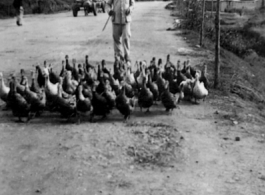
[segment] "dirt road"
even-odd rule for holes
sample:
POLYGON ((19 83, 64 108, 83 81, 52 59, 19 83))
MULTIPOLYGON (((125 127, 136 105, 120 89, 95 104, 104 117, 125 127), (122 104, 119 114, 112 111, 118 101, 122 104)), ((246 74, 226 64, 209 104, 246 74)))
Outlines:
MULTIPOLYGON (((59 195, 91 195, 108 194, 171 195, 263 195, 265 191, 264 123, 255 120, 255 112, 245 111, 248 105, 243 102, 240 106, 234 98, 221 99, 210 92, 210 97, 199 105, 194 105, 184 102, 171 114, 165 113, 161 105, 153 106, 150 114, 141 113, 137 107, 129 123, 123 123, 122 117, 115 110, 106 120, 95 123, 89 123, 85 117, 80 125, 65 123, 58 115, 49 113, 27 125, 16 124, 10 112, 1 111, 0 138, 0 194, 7 195, 17 194, 22 195, 36 194, 59 195), (233 108, 233 112, 228 111, 227 107, 233 108)), ((92 62, 98 62, 104 58, 109 62, 113 61, 113 57, 111 33, 111 25, 102 33, 102 29, 107 18, 106 14, 100 14, 96 17, 92 16, 73 18, 70 12, 50 15, 26 16, 24 27, 17 27, 12 19, 0 21, 0 28, 1 34, 0 41, 1 71, 7 72, 14 71, 18 72, 20 68, 30 69, 32 64, 41 63, 45 60, 53 62, 59 71, 61 61, 65 54, 75 57, 81 62, 86 54, 90 54, 92 62)), ((172 19, 169 12, 164 9, 166 2, 137 2, 133 17, 134 21, 132 27, 132 60, 145 59, 149 61, 153 57, 165 59, 167 54, 171 54, 173 63, 178 59, 183 60, 189 57, 192 65, 198 64, 202 61, 212 59, 213 55, 209 51, 198 49, 187 43, 180 31, 165 31, 172 26, 172 19)))
MULTIPOLYGON (((89 54, 92 61, 99 62, 104 58, 107 61, 113 61, 112 36, 112 27, 110 22, 104 32, 102 32, 103 27, 109 15, 101 13, 96 17, 91 14, 86 18, 81 10, 78 17, 74 18, 71 12, 63 13, 52 15, 31 15, 25 17, 25 23, 23 27, 18 28, 13 20, 2 20, 0 30, 1 34, 0 41, 1 46, 0 50, 1 62, 1 71, 7 67, 12 71, 17 67, 29 67, 34 64, 38 63, 42 64, 44 60, 50 60, 60 67, 61 60, 67 54, 71 57, 80 60, 84 60, 84 55, 89 54)), ((138 3, 133 13, 132 34, 132 59, 148 59, 148 62, 154 56, 165 59, 167 54, 172 54, 172 60, 176 62, 176 55, 177 49, 187 48, 187 44, 182 40, 177 37, 172 36, 175 32, 166 32, 167 28, 172 26, 172 18, 169 17, 169 12, 162 8, 166 5, 160 2, 154 3, 138 3), (176 41, 172 45, 172 40, 176 41)))

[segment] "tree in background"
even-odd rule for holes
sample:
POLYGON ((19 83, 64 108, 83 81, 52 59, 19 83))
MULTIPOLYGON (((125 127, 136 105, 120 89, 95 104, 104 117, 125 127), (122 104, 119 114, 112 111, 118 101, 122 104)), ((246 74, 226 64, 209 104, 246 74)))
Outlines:
POLYGON ((220 12, 220 0, 217 0, 216 11, 216 18, 215 22, 216 28, 216 38, 215 55, 215 73, 214 86, 216 89, 219 85, 220 67, 220 12))
POLYGON ((202 19, 201 24, 200 39, 200 46, 203 46, 203 42, 204 32, 204 26, 205 12, 205 0, 203 0, 202 3, 202 19))

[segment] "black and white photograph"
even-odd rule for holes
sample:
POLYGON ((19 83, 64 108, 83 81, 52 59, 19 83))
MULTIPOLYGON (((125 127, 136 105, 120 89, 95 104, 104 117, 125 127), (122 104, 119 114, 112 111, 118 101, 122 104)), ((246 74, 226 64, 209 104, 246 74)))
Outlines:
POLYGON ((0 0, 0 195, 265 195, 265 0, 0 0))

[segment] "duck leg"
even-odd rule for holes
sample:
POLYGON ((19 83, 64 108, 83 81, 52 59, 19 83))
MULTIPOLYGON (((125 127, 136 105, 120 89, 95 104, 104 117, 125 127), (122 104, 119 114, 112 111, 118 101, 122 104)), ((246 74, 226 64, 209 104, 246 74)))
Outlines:
POLYGON ((128 122, 128 121, 130 117, 130 115, 125 115, 124 117, 124 121, 125 123, 128 122))
POLYGON ((101 120, 105 119, 107 117, 106 114, 102 116, 101 120))
POLYGON ((194 104, 198 105, 200 103, 198 103, 196 98, 194 98, 194 104))
POLYGON ((72 120, 71 122, 71 117, 69 116, 65 117, 62 118, 66 119, 65 122, 68 123, 73 122, 72 120))
POLYGON ((77 124, 80 125, 81 119, 79 118, 81 118, 80 114, 75 115, 77 116, 77 124))
POLYGON ((171 115, 173 114, 173 109, 169 109, 168 114, 171 115))
POLYGON ((26 122, 29 123, 30 120, 36 116, 36 113, 32 114, 33 115, 29 114, 26 122))
POLYGON ((22 117, 18 117, 18 120, 15 122, 20 123, 26 123, 20 118, 22 117))
POLYGON ((90 118, 90 122, 94 122, 94 113, 91 113, 90 118))

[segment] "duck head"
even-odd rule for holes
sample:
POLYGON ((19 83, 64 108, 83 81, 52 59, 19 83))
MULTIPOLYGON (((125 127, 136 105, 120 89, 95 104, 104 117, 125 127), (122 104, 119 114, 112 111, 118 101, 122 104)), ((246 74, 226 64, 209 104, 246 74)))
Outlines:
POLYGON ((184 61, 183 64, 183 69, 186 70, 186 61, 184 61))
POLYGON ((35 72, 39 74, 41 74, 42 70, 41 72, 40 64, 38 63, 35 68, 36 71, 35 72))
POLYGON ((22 69, 20 71, 21 76, 25 76, 25 71, 26 70, 22 69))
POLYGON ((159 68, 162 64, 162 60, 161 57, 158 61, 158 66, 159 68))
POLYGON ((177 63, 177 70, 180 70, 180 60, 178 60, 177 63))
POLYGON ((198 69, 195 74, 195 80, 199 80, 200 76, 201 78, 201 73, 198 69))
POLYGON ((189 66, 190 60, 188 58, 186 62, 187 66, 189 66))
POLYGON ((35 74, 33 70, 31 70, 31 76, 32 82, 34 82, 35 76, 35 74))
POLYGON ((16 92, 16 87, 15 82, 13 78, 14 77, 9 77, 8 81, 9 80, 10 95, 11 94, 17 93, 16 92))
POLYGON ((47 63, 45 59, 44 63, 44 67, 47 68, 47 63))
POLYGON ((142 71, 142 61, 140 61, 139 64, 139 70, 142 71))
POLYGON ((85 61, 88 62, 89 56, 87 54, 85 57, 85 61))
POLYGON ((152 60, 153 65, 155 65, 156 61, 156 57, 153 57, 152 60))
POLYGON ((145 69, 147 66, 147 61, 145 60, 142 61, 142 65, 145 69))
POLYGON ((168 53, 167 58, 167 62, 171 61, 170 60, 170 55, 168 53))
POLYGON ((0 72, 0 81, 3 81, 3 74, 4 73, 0 72))
POLYGON ((101 62, 102 69, 104 69, 106 64, 105 60, 103 59, 101 62))

